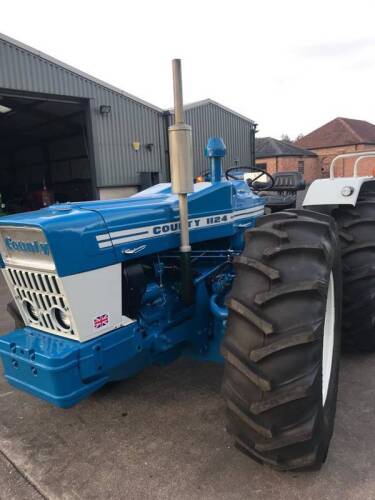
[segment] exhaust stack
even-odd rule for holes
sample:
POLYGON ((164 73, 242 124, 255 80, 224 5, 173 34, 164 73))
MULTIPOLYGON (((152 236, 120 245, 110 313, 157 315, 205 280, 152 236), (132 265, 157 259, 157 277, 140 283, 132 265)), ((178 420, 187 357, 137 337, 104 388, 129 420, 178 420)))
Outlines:
POLYGON ((175 123, 168 128, 171 172, 172 191, 178 195, 179 203, 181 238, 180 250, 181 254, 181 271, 182 293, 183 299, 186 304, 192 303, 194 294, 190 261, 190 256, 191 248, 189 240, 188 205, 187 194, 194 191, 193 184, 193 161, 192 138, 192 128, 184 122, 181 64, 181 59, 175 59, 172 61, 173 75, 174 99, 175 123))

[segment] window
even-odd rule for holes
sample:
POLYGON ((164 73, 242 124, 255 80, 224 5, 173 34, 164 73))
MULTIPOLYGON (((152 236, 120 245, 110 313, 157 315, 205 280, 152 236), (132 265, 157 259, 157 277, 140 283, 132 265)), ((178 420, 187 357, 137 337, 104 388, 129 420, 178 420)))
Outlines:
POLYGON ((267 171, 267 163, 265 162, 263 163, 256 163, 256 168, 258 168, 262 170, 267 171))
POLYGON ((298 163, 298 172, 302 174, 304 174, 304 160, 299 160, 298 163))

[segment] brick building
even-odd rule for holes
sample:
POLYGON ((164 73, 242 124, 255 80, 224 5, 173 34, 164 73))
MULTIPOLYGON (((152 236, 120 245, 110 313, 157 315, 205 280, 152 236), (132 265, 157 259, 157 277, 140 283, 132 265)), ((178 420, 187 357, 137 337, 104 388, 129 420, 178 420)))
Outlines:
MULTIPOLYGON (((334 157, 340 154, 364 151, 375 151, 375 125, 366 121, 339 117, 329 122, 298 140, 294 145, 307 149, 317 154, 318 160, 318 169, 321 177, 327 177, 329 174, 329 167, 331 162, 334 157)), ((335 170, 335 174, 339 176, 351 176, 355 159, 347 158, 338 161, 335 170)), ((375 170, 375 158, 363 160, 359 172, 360 175, 372 175, 375 170)))
POLYGON ((295 145, 288 142, 282 141, 269 137, 255 139, 255 143, 256 165, 266 170, 271 174, 278 172, 295 171, 301 172, 304 176, 305 182, 310 183, 320 175, 317 155, 314 152, 295 145))

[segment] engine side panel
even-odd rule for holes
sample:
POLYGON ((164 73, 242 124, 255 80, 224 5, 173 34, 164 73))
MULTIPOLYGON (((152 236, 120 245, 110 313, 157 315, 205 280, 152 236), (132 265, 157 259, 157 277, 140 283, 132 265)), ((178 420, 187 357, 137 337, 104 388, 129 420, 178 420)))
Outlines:
MULTIPOLYGON (((59 205, 55 205, 45 209, 30 213, 13 215, 1 218, 0 227, 4 239, 8 237, 7 232, 11 227, 28 228, 30 232, 37 228, 43 231, 55 264, 58 275, 62 277, 89 271, 142 257, 178 247, 180 238, 179 216, 177 195, 173 194, 169 184, 161 184, 127 199, 59 205)), ((188 195, 191 244, 226 237, 230 237, 243 230, 240 226, 244 221, 256 218, 264 213, 264 201, 252 192, 244 181, 195 184, 195 192, 188 195)), ((16 240, 12 243, 34 258, 33 250, 22 245, 23 241, 16 240)))

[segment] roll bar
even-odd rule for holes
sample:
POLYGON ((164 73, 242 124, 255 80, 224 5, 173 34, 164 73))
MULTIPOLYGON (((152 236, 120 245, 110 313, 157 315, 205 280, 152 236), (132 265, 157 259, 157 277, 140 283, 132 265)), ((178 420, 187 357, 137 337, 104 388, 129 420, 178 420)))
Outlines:
POLYGON ((357 177, 358 175, 358 169, 360 161, 367 158, 375 158, 375 153, 373 154, 369 154, 365 156, 363 156, 363 155, 356 159, 354 166, 353 173, 354 177, 357 177))
POLYGON ((334 168, 337 161, 337 160, 341 159, 350 158, 357 158, 354 165, 353 172, 353 176, 356 177, 358 176, 358 166, 360 162, 362 159, 370 157, 375 158, 375 151, 363 151, 361 152, 349 153, 341 154, 337 155, 332 161, 330 167, 330 179, 334 179, 334 168))

